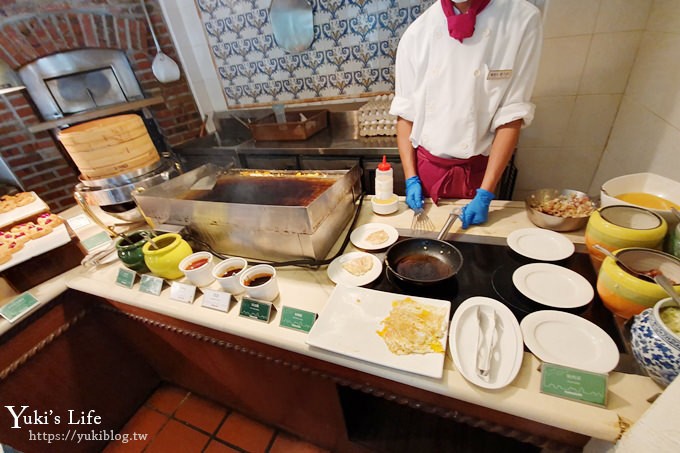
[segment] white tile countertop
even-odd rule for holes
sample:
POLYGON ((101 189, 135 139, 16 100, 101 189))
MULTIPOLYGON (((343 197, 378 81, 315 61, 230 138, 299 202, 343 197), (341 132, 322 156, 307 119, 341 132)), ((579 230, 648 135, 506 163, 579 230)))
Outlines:
MULTIPOLYGON (((279 326, 282 305, 318 313, 325 305, 334 286, 327 275, 325 266, 318 270, 290 267, 277 268, 280 296, 273 302, 276 309, 268 323, 251 320, 238 316, 238 301, 233 301, 227 313, 202 307, 202 296, 199 290, 193 304, 182 303, 169 298, 170 287, 166 284, 159 296, 139 292, 139 277, 131 290, 115 284, 120 263, 114 262, 94 269, 77 268, 41 286, 70 288, 253 340, 460 400, 610 442, 615 442, 622 433, 622 426, 635 423, 651 405, 647 400, 662 391, 651 379, 643 376, 614 372, 609 375, 608 400, 606 409, 549 396, 539 393, 540 373, 540 361, 525 351, 521 369, 516 379, 508 386, 497 390, 485 390, 470 383, 457 371, 447 351, 442 379, 429 378, 376 365, 308 346, 305 342, 307 334, 279 326)), ((472 227, 463 234, 459 222, 455 223, 448 238, 459 240, 482 242, 505 244, 505 237, 514 230, 533 226, 526 215, 523 203, 494 201, 488 221, 485 225, 472 227)), ((399 211, 389 216, 375 215, 371 210, 368 197, 364 202, 357 225, 373 222, 387 223, 400 230, 409 230, 412 214, 401 199, 399 211)), ((437 229, 441 228, 453 207, 465 205, 463 201, 435 206, 427 204, 427 211, 437 229)), ((579 247, 583 245, 583 230, 564 234, 579 247)), ((0 333, 8 329, 7 321, 1 320, 0 333)), ((338 242, 337 248, 346 234, 346 229, 338 242)), ((345 252, 354 251, 350 243, 345 252)), ((217 289, 217 282, 210 287, 217 289)))

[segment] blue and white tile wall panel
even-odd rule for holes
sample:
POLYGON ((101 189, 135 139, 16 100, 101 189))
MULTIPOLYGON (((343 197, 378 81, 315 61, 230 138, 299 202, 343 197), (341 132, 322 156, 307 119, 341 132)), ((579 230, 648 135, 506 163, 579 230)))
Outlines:
POLYGON ((276 45, 268 15, 271 0, 196 0, 197 5, 228 104, 233 108, 280 103, 356 97, 365 94, 394 91, 394 62, 399 39, 410 23, 435 0, 312 0, 314 28, 314 40, 310 48, 299 53, 289 54, 276 45))

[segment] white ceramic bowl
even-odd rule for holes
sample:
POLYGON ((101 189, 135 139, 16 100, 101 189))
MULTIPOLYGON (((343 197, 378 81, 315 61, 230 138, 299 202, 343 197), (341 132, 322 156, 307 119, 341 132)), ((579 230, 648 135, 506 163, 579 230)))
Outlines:
POLYGON ((243 293, 244 289, 239 280, 241 275, 247 267, 247 262, 244 258, 236 257, 226 259, 214 266, 212 272, 214 277, 220 285, 225 291, 235 295, 243 293), (239 269, 241 269, 236 272, 228 276, 222 276, 228 271, 233 271, 239 269))
POLYGON ((214 264, 213 256, 210 252, 200 251, 189 255, 180 262, 179 267, 191 284, 200 287, 209 286, 214 280, 212 272, 214 264))
POLYGON ((680 206, 680 182, 658 175, 651 173, 636 173, 613 178, 604 183, 601 188, 601 206, 618 205, 630 205, 639 206, 654 212, 662 216, 671 228, 678 224, 678 218, 669 210, 651 209, 645 206, 632 204, 616 198, 617 195, 639 192, 655 195, 680 206))

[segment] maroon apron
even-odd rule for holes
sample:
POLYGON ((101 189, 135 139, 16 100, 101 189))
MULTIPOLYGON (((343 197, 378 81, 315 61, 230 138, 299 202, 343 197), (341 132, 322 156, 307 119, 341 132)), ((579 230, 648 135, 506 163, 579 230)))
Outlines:
POLYGON ((424 194, 432 198, 433 202, 437 204, 439 198, 459 198, 470 199, 475 196, 476 189, 481 186, 488 160, 488 156, 477 155, 467 159, 444 158, 433 155, 420 145, 417 149, 417 172, 422 182, 424 194))

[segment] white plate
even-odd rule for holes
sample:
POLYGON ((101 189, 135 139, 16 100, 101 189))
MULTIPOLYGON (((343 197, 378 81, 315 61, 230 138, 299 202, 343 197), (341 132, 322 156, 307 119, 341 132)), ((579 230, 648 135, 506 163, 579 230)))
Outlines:
POLYGON ((393 227, 389 225, 380 223, 369 223, 361 226, 352 231, 350 238, 353 245, 364 250, 376 250, 383 249, 391 245, 397 241, 399 235, 397 230, 393 227), (365 240, 369 235, 379 230, 383 230, 387 233, 388 237, 384 242, 377 244, 371 243, 365 240))
POLYGON ((606 332, 596 325, 585 319, 569 313, 551 310, 544 310, 531 313, 522 320, 521 327, 525 342, 530 351, 543 361, 596 373, 607 373, 615 368, 619 360, 619 352, 616 345, 606 332))
POLYGON ((340 256, 332 261, 327 268, 327 273, 332 282, 339 284, 343 284, 347 286, 360 286, 365 285, 373 281, 381 275, 382 271, 382 264, 378 258, 371 254, 364 252, 352 252, 340 256), (343 263, 363 256, 370 256, 372 260, 373 264, 372 268, 364 274, 359 276, 354 275, 343 268, 343 263))
POLYGON ((544 305, 557 308, 574 308, 583 306, 589 303, 594 297, 594 290, 591 284, 581 275, 569 269, 557 265, 546 263, 533 263, 519 267, 513 274, 512 278, 514 286, 525 296, 544 305))
MULTIPOLYGON (((334 289, 324 308, 310 331, 306 341, 309 345, 354 358, 396 369, 439 379, 443 376, 444 353, 396 355, 390 351, 382 338, 377 334, 383 320, 389 315, 394 301, 405 299, 405 295, 379 291, 363 288, 338 285, 334 289)), ((416 302, 446 308, 445 331, 448 331, 450 301, 418 297, 412 297, 416 302)), ((446 350, 446 334, 442 339, 442 349, 446 350)))
POLYGON ((508 385, 515 379, 521 367, 523 356, 523 347, 522 332, 515 316, 507 307, 497 300, 485 297, 475 296, 466 300, 457 308, 451 321, 449 337, 449 350, 456 367, 467 380, 478 386, 491 389, 497 389, 508 385), (491 369, 487 380, 482 379, 476 372, 476 364, 478 331, 478 323, 476 315, 478 307, 486 307, 493 308, 498 316, 499 336, 491 362, 491 369))
POLYGON ((526 228, 511 232, 507 238, 507 243, 512 250, 528 258, 544 261, 555 261, 565 259, 572 255, 575 250, 574 243, 558 232, 539 228, 526 228))

